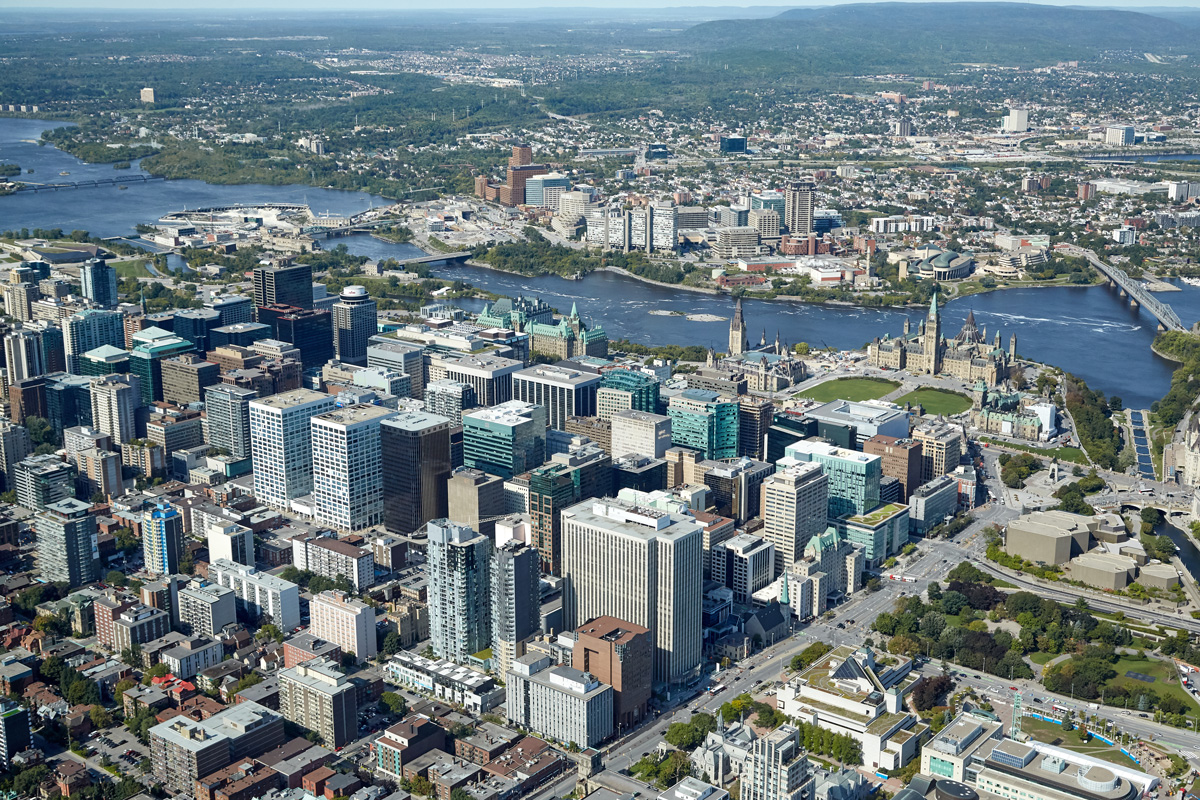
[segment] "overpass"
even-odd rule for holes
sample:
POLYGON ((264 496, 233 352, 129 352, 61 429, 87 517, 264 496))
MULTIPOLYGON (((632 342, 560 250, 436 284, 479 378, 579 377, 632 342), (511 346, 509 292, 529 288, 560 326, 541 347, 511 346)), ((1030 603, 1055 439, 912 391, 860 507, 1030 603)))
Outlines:
POLYGON ((1119 295, 1130 299, 1130 305, 1135 308, 1142 307, 1157 319, 1159 330, 1186 331, 1186 327, 1171 306, 1160 301, 1137 280, 1131 277, 1123 270, 1100 260, 1093 251, 1087 250, 1084 254, 1093 267, 1105 278, 1108 285, 1117 287, 1119 295))
POLYGON ((460 251, 456 252, 430 255, 422 257, 404 259, 400 262, 404 265, 424 264, 435 263, 444 261, 449 262, 461 262, 466 260, 472 255, 471 251, 460 251))

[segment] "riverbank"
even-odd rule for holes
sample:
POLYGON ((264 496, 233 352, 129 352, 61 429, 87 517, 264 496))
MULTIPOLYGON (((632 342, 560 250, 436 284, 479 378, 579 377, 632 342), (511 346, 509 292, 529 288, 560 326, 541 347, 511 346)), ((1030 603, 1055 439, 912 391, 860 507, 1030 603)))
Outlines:
POLYGON ((1185 363, 1185 359, 1167 352, 1161 349, 1152 343, 1151 346, 1151 350, 1157 355, 1171 362, 1181 364, 1185 363))

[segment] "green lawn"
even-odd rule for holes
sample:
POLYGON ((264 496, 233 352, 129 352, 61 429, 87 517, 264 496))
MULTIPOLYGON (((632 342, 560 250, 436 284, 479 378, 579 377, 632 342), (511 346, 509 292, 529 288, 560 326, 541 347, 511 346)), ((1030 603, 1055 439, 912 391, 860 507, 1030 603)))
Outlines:
POLYGON ((1075 731, 1064 732, 1059 724, 1026 717, 1022 723, 1022 731, 1035 740, 1101 759, 1111 763, 1127 767, 1132 765, 1132 760, 1120 752, 1119 747, 1109 746, 1094 738, 1086 744, 1081 741, 1075 731))
POLYGON ((117 261, 109 262, 119 277, 124 278, 139 278, 150 277, 150 273, 145 269, 145 260, 136 260, 132 261, 117 261))
POLYGON ((838 400, 861 401, 880 398, 893 391, 900 386, 899 382, 883 379, 850 377, 826 382, 803 392, 800 396, 823 402, 838 400))
POLYGON ((1029 654, 1029 659, 1036 664, 1044 666, 1045 665, 1056 657, 1057 654, 1041 652, 1040 651, 1029 654))
POLYGON ((1134 689, 1140 687, 1151 687, 1160 698, 1167 695, 1176 696, 1186 704, 1189 716, 1200 713, 1200 707, 1193 696, 1179 683, 1177 671, 1170 662, 1148 658, 1140 659, 1133 656, 1124 656, 1118 660, 1114 666, 1117 676, 1108 682, 1109 686, 1124 686, 1134 689), (1156 679, 1153 683, 1148 684, 1126 676, 1127 670, 1143 673, 1156 679))
POLYGON ((1088 462, 1084 453, 1081 449, 1076 447, 1040 448, 997 440, 989 437, 979 437, 979 440, 1011 449, 1023 451, 1048 459, 1057 457, 1060 462, 1069 462, 1088 466, 1088 462))
POLYGON ((910 403, 914 405, 921 405, 926 414, 949 415, 957 414, 967 410, 971 407, 971 399, 960 393, 930 388, 921 388, 907 394, 896 400, 896 404, 910 403))

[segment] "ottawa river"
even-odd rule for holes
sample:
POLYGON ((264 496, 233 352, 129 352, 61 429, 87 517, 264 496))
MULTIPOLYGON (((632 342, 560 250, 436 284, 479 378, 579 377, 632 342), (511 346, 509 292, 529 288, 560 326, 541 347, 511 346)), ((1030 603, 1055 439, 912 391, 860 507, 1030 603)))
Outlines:
MULTIPOLYGON (((1026 357, 1056 365, 1085 379, 1092 388, 1121 397, 1127 407, 1147 407, 1167 391, 1174 365, 1150 351, 1157 324, 1151 316, 1131 309, 1106 287, 1054 287, 997 291, 948 303, 943 313, 943 331, 954 336, 970 309, 991 337, 998 328, 1005 339, 1016 332, 1019 352, 1026 357)), ((610 338, 625 338, 644 344, 702 345, 725 349, 732 306, 730 298, 653 285, 614 273, 592 273, 577 282, 553 276, 531 278, 467 266, 436 268, 440 277, 459 279, 499 295, 536 294, 564 312, 575 302, 586 321, 603 326, 610 338), (660 315, 653 311, 720 316, 720 322, 692 321, 676 314, 660 315)), ((132 235, 137 223, 151 223, 167 212, 190 207, 239 203, 306 202, 316 210, 350 215, 388 201, 367 194, 301 186, 211 185, 198 180, 131 182, 125 191, 113 186, 53 192, 22 192, 0 198, 0 230, 41 227, 85 230, 102 237, 132 235)), ((777 331, 787 343, 805 341, 817 347, 857 348, 876 336, 900 333, 905 315, 917 321, 924 311, 811 305, 781 300, 747 300, 744 309, 752 344, 764 333, 772 341, 777 331)), ((140 169, 115 170, 109 165, 88 165, 54 148, 35 144, 41 131, 58 123, 0 118, 0 163, 17 163, 35 173, 21 175, 23 181, 60 182, 137 176, 140 169)), ((351 252, 375 259, 417 255, 414 246, 389 244, 364 233, 329 241, 328 246, 345 243, 351 252)), ((1200 289, 1184 285, 1183 291, 1159 294, 1190 325, 1200 318, 1200 289)), ((468 310, 479 310, 479 301, 462 303, 468 310)))

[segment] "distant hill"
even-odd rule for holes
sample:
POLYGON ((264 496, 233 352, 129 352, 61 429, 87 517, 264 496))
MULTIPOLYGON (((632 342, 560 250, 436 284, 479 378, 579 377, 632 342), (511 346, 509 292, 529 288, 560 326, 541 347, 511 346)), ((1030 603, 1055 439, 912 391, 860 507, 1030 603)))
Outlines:
POLYGON ((702 52, 724 51, 748 56, 752 50, 791 51, 799 65, 824 72, 857 71, 866 69, 915 71, 939 65, 982 62, 1012 65, 1033 65, 1073 59, 1089 59, 1102 51, 1119 50, 1175 54, 1200 52, 1200 19, 1165 23, 1163 17, 1128 11, 1074 8, 1018 3, 978 3, 974 2, 910 3, 885 2, 793 9, 766 20, 731 20, 707 22, 690 28, 682 36, 688 48, 702 52))

